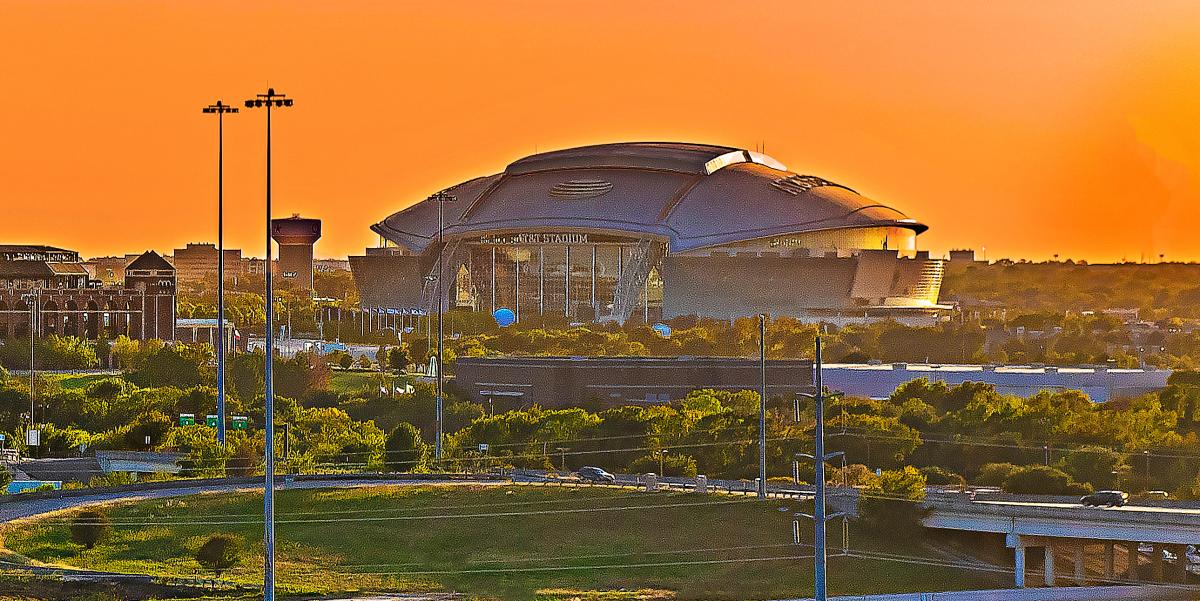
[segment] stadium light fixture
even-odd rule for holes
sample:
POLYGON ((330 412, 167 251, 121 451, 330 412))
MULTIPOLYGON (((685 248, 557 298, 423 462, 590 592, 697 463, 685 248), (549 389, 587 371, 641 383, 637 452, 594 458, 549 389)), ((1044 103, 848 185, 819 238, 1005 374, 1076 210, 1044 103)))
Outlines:
POLYGON ((291 100, 269 87, 267 92, 245 101, 246 107, 252 108, 266 107, 266 186, 265 206, 266 226, 266 252, 264 264, 266 325, 265 330, 265 384, 264 407, 265 436, 264 517, 264 601, 275 601, 274 559, 275 540, 274 527, 274 478, 275 470, 273 406, 274 402, 273 379, 274 339, 273 327, 274 303, 272 280, 271 194, 272 190, 271 117, 273 104, 278 107, 291 106, 291 100))

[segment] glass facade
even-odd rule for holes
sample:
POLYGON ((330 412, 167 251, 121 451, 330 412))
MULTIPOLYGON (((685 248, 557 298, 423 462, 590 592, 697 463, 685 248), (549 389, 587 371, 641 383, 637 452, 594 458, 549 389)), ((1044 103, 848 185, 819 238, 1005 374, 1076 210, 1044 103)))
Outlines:
MULTIPOLYGON (((565 316, 568 320, 586 322, 605 318, 612 314, 615 300, 627 267, 636 263, 635 258, 642 247, 636 239, 580 234, 517 234, 509 236, 487 236, 475 241, 463 241, 458 248, 456 259, 459 263, 454 298, 457 305, 491 313, 500 308, 510 308, 519 318, 537 315, 565 316)), ((633 318, 661 314, 662 292, 661 280, 652 269, 644 279, 651 281, 648 287, 633 273, 627 274, 627 287, 636 298, 633 318)))
POLYGON ((917 249, 916 241, 917 235, 913 229, 901 227, 864 227, 826 230, 780 236, 724 246, 722 249, 773 252, 803 249, 821 251, 890 250, 896 250, 903 256, 914 256, 917 249))

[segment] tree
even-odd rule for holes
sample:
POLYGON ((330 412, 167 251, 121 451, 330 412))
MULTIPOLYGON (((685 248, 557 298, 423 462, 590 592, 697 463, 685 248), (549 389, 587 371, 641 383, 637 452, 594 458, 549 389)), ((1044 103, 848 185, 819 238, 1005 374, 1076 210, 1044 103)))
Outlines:
POLYGON ((409 365, 410 361, 409 354, 406 347, 396 347, 391 349, 387 356, 388 366, 395 371, 403 371, 409 365))
POLYGON ((421 437, 420 431, 410 423, 402 422, 388 435, 385 444, 385 464, 390 471, 411 471, 423 462, 426 452, 426 446, 421 437))
POLYGON ((91 549, 106 537, 111 527, 111 522, 106 513, 98 510, 85 510, 77 514, 70 526, 71 540, 87 549, 91 549))
POLYGON ((1065 472, 1056 468, 1047 466, 1034 465, 1020 468, 1005 479, 1001 488, 1006 492, 1018 494, 1036 494, 1065 495, 1086 494, 1092 492, 1092 486, 1076 482, 1065 472))
POLYGON ((1108 489, 1114 486, 1117 475, 1124 466, 1122 454, 1107 448, 1096 446, 1087 446, 1070 451, 1060 462, 1060 468, 1078 482, 1086 482, 1099 489, 1108 489))
POLYGON ((859 511, 860 519, 877 532, 886 532, 894 535, 909 536, 919 536, 922 532, 921 521, 928 511, 922 504, 925 497, 926 478, 922 473, 912 466, 906 466, 902 469, 884 471, 865 488, 860 496, 859 511))
POLYGON ((141 414, 132 422, 122 438, 126 449, 135 450, 147 450, 146 438, 150 440, 149 445, 153 446, 160 443, 173 426, 173 422, 170 417, 160 412, 154 411, 141 414))
POLYGON ((920 467, 921 474, 925 477, 928 484, 937 485, 965 486, 965 477, 944 468, 937 466, 920 467))
POLYGON ((687 455, 681 454, 663 454, 655 453, 640 457, 630 464, 629 471, 636 473, 656 472, 660 476, 685 477, 695 477, 698 472, 695 459, 687 455))
POLYGON ((1009 463, 987 463, 981 467, 975 479, 975 484, 982 486, 1001 486, 1006 479, 1021 468, 1015 464, 1009 463))
POLYGON ((212 536, 203 543, 196 552, 195 557, 198 563, 207 570, 214 572, 218 579, 224 571, 239 564, 242 544, 239 539, 230 535, 222 534, 217 534, 212 536))

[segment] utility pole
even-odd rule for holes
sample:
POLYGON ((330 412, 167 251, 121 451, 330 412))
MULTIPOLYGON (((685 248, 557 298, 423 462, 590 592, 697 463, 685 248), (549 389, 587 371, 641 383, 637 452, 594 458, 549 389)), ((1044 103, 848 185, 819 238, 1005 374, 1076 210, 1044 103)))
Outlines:
POLYGON ((814 434, 815 475, 814 542, 814 593, 815 601, 825 601, 827 597, 826 578, 825 480, 824 415, 824 396, 822 377, 822 342, 819 335, 815 340, 815 363, 814 368, 815 388, 815 412, 816 416, 814 434))
POLYGON ((556 450, 560 452, 560 456, 562 469, 565 473, 567 471, 567 467, 565 457, 565 453, 568 449, 564 447, 556 447, 555 451, 556 450))
POLYGON ((218 230, 217 242, 218 252, 217 311, 217 360, 218 364, 217 371, 217 436, 219 444, 224 447, 226 440, 225 405, 226 399, 225 376, 225 360, 226 352, 224 306, 224 262, 223 231, 223 118, 225 114, 238 112, 238 108, 226 105, 219 101, 202 109, 204 114, 216 114, 218 121, 218 212, 217 220, 218 230))
POLYGON ((767 490, 766 459, 766 420, 767 398, 766 373, 766 347, 765 343, 767 314, 759 315, 759 331, 760 337, 759 341, 760 361, 760 401, 759 424, 759 468, 758 499, 765 499, 767 490))
POLYGON ((273 406, 274 402, 273 381, 274 335, 273 330, 274 300, 272 284, 271 179, 271 120, 272 108, 291 107, 294 101, 276 92, 270 87, 267 92, 245 102, 246 108, 266 108, 266 197, 265 201, 266 221, 266 252, 264 264, 265 280, 265 384, 264 407, 265 435, 264 518, 264 601, 275 601, 274 558, 275 550, 274 515, 274 477, 275 467, 273 406))
POLYGON ((814 525, 814 601, 827 601, 826 554, 826 520, 844 516, 843 512, 826 515, 826 490, 825 461, 845 454, 841 451, 827 454, 825 450, 824 437, 824 404, 827 397, 840 396, 840 393, 826 394, 822 380, 822 340, 818 334, 815 341, 814 379, 815 394, 802 394, 815 402, 814 454, 797 453, 798 457, 813 458, 815 475, 814 515, 800 514, 813 519, 814 525))

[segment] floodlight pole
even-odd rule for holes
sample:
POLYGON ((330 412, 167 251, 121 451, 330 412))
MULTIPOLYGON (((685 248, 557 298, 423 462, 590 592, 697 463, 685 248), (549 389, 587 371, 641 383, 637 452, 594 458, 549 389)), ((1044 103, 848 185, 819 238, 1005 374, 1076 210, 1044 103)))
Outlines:
POLYGON ((434 283, 437 321, 437 343, 435 397, 436 429, 435 450, 435 460, 440 462, 443 450, 443 412, 444 408, 443 389, 443 352, 444 348, 443 313, 442 307, 444 294, 442 281, 444 273, 443 260, 444 251, 443 232, 444 228, 443 209, 444 202, 455 202, 457 197, 442 190, 428 197, 436 202, 438 210, 437 250, 438 254, 437 273, 434 283))
POLYGON ((225 406, 226 401, 225 372, 226 343, 225 338, 224 303, 224 262, 223 231, 223 118, 225 113, 238 113, 238 108, 226 105, 219 101, 202 109, 204 113, 217 115, 218 123, 218 234, 217 238, 218 256, 217 307, 218 336, 217 343, 217 433, 218 443, 223 447, 226 441, 225 406))
POLYGON ((759 340, 760 362, 760 400, 759 423, 759 468, 758 499, 765 499, 767 490, 766 459, 767 454, 766 441, 766 418, 767 398, 766 375, 766 347, 765 343, 767 314, 759 314, 759 340))
POLYGON ((271 205, 272 198, 271 115, 273 107, 291 106, 293 101, 269 88, 265 94, 257 94, 255 98, 245 101, 246 108, 266 107, 266 196, 265 201, 266 221, 265 292, 265 384, 264 407, 265 437, 264 516, 264 601, 275 601, 275 572, 274 494, 274 475, 275 469, 273 407, 274 402, 273 381, 273 361, 274 357, 272 268, 271 205))
POLYGON ((36 387, 36 373, 35 368, 36 352, 36 332, 38 328, 36 316, 36 311, 40 304, 40 290, 36 290, 24 296, 30 310, 30 321, 29 325, 30 339, 30 354, 29 358, 30 364, 30 407, 29 430, 35 429, 36 387))

